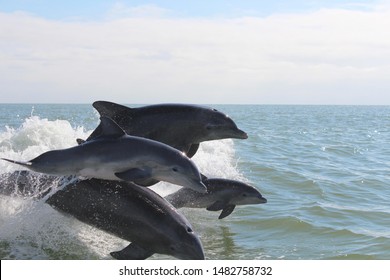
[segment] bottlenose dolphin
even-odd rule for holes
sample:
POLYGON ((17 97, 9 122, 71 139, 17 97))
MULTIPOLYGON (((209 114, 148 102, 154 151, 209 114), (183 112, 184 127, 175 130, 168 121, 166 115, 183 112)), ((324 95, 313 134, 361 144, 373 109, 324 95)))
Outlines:
POLYGON ((148 188, 144 188, 128 182, 120 181, 109 181, 97 179, 90 179, 81 181, 68 185, 48 198, 46 202, 55 209, 70 215, 83 222, 131 242, 129 246, 118 252, 112 252, 111 256, 117 259, 145 259, 156 253, 170 255, 180 259, 204 259, 204 253, 200 239, 194 232, 190 224, 185 217, 163 198, 148 188))
MULTIPOLYGON (((161 142, 173 147, 185 153, 188 157, 192 157, 199 148, 199 142, 229 138, 245 139, 248 137, 246 133, 238 128, 232 119, 223 113, 211 108, 193 105, 177 104, 163 104, 147 106, 136 108, 131 108, 114 103, 105 101, 95 101, 92 106, 103 116, 106 116, 112 119, 130 135, 135 136, 143 137, 161 142)), ((93 139, 102 133, 101 126, 98 126, 95 130, 86 141, 93 139)), ((78 139, 79 144, 84 140, 78 139)))
POLYGON ((146 185, 155 180, 164 181, 190 188, 200 192, 205 192, 206 188, 201 181, 201 176, 195 164, 186 156, 181 152, 165 144, 159 142, 144 138, 127 135, 114 121, 107 117, 101 117, 101 135, 92 140, 77 146, 66 149, 49 151, 27 162, 21 162, 2 158, 4 160, 27 167, 31 170, 38 172, 55 175, 76 175, 91 178, 131 181, 146 185))
POLYGON ((132 243, 122 251, 110 253, 116 259, 144 259, 155 253, 167 254, 182 259, 204 259, 204 255, 201 242, 184 216, 176 211, 171 204, 150 189, 141 187, 129 182, 94 179, 73 181, 67 184, 68 177, 57 177, 36 173, 26 170, 22 170, 11 173, 5 173, 0 176, 0 194, 10 196, 39 199, 45 199, 46 203, 62 213, 72 216, 80 221, 105 231, 132 243), (59 186, 59 180, 63 180, 66 185, 59 186), (62 188, 56 191, 51 189, 62 188))
POLYGON ((242 205, 267 203, 267 201, 256 188, 239 181, 216 178, 211 178, 209 179, 203 175, 203 182, 207 187, 207 193, 200 194, 189 189, 180 189, 176 192, 165 197, 165 199, 171 203, 174 207, 179 208, 185 207, 190 208, 205 208, 210 211, 217 211, 222 210, 219 219, 223 219, 232 213, 236 205, 242 205))

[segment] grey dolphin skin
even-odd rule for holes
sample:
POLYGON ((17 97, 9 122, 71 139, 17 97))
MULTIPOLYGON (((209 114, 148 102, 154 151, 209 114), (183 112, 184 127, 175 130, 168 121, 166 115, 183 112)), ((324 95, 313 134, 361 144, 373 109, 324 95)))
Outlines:
POLYGON ((74 217, 80 221, 105 231, 125 240, 130 241, 130 245, 118 252, 112 252, 111 256, 117 259, 145 259, 156 253, 169 255, 181 259, 204 259, 204 253, 200 239, 193 231, 192 227, 185 217, 163 198, 148 188, 144 188, 128 182, 120 181, 110 181, 95 179, 89 179, 70 184, 47 199, 47 203, 57 210, 74 217))
POLYGON ((206 192, 206 188, 201 181, 201 176, 195 164, 186 156, 181 152, 165 144, 159 142, 144 138, 127 135, 115 122, 106 117, 101 117, 101 122, 102 134, 98 137, 92 140, 71 148, 60 150, 55 150, 44 153, 28 162, 21 162, 8 159, 2 159, 10 162, 24 166, 34 171, 54 175, 74 175, 100 179, 132 181, 136 183, 147 185, 149 181, 164 181, 190 188, 200 192, 206 192))
MULTIPOLYGON (((229 138, 245 139, 248 138, 247 134, 243 131, 239 129, 232 119, 223 113, 208 107, 180 104, 165 104, 153 105, 136 108, 131 108, 114 103, 105 101, 97 101, 93 103, 94 108, 99 112, 101 116, 106 116, 112 119, 130 135, 135 136, 143 137, 164 143, 185 153, 188 157, 192 157, 199 148, 199 142, 229 138)), ((86 141, 93 139, 101 134, 101 126, 98 126, 86 141)), ((83 140, 78 140, 79 144, 83 140)))
POLYGON ((183 188, 165 197, 165 199, 171 203, 174 207, 179 208, 185 207, 192 208, 205 208, 210 211, 217 211, 222 210, 219 219, 223 219, 232 213, 236 205, 260 204, 268 202, 267 201, 256 188, 239 181, 216 178, 209 178, 204 177, 203 181, 207 188, 207 193, 201 194, 188 189, 183 188))

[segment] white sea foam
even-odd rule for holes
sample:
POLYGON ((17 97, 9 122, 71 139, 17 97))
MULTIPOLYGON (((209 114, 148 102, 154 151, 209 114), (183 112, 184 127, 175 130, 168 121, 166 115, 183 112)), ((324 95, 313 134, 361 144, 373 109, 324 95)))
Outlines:
MULTIPOLYGON (((1 157, 25 161, 32 159, 44 152, 55 149, 61 149, 70 147, 76 145, 76 138, 85 138, 89 135, 90 131, 85 131, 84 127, 79 127, 73 128, 69 122, 65 120, 60 120, 50 121, 47 119, 42 119, 37 116, 32 116, 26 119, 24 123, 17 129, 6 127, 6 131, 0 133, 0 149, 1 157)), ((20 166, 13 165, 2 161, 0 163, 0 169, 3 173, 15 170, 20 169, 20 166)))

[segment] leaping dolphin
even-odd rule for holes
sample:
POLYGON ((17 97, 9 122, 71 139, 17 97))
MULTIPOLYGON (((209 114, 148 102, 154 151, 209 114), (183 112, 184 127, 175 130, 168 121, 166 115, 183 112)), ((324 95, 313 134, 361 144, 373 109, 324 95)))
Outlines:
POLYGON ((207 187, 207 193, 200 194, 189 189, 180 189, 176 192, 165 197, 165 199, 171 203, 174 207, 179 208, 185 207, 190 208, 205 208, 210 211, 217 211, 222 210, 219 219, 222 219, 231 214, 237 205, 259 204, 266 203, 267 201, 256 188, 242 182, 234 180, 215 178, 208 178, 203 175, 203 182, 207 187))
POLYGON ((117 181, 108 181, 96 179, 90 179, 71 184, 48 198, 46 202, 54 208, 88 224, 131 242, 129 246, 118 252, 112 252, 111 256, 117 259, 145 259, 156 253, 170 255, 180 259, 204 259, 204 253, 200 239, 194 232, 191 225, 183 215, 177 212, 175 208, 164 199, 150 189, 141 187, 129 182, 117 181))
POLYGON ((186 156, 181 152, 165 144, 148 139, 127 135, 114 121, 107 117, 101 117, 101 135, 92 140, 77 146, 66 149, 49 151, 27 162, 21 162, 3 158, 4 160, 27 167, 29 169, 38 172, 55 175, 75 175, 99 179, 131 181, 142 184, 148 185, 150 181, 164 181, 191 188, 199 192, 205 192, 206 188, 201 181, 201 176, 195 164, 186 156))
MULTIPOLYGON (((200 106, 180 104, 163 104, 147 106, 136 108, 131 108, 114 103, 105 101, 95 101, 92 106, 103 116, 106 116, 112 119, 130 135, 143 137, 161 142, 173 147, 185 153, 188 157, 192 157, 197 151, 201 142, 205 141, 229 138, 245 139, 248 137, 246 133, 238 128, 234 121, 225 114, 214 109, 200 106)), ((93 139, 102 133, 100 125, 95 130, 86 141, 93 139)), ((79 144, 84 140, 78 139, 79 144)))
POLYGON ((133 243, 121 251, 110 253, 116 259, 144 259, 155 253, 171 255, 177 258, 186 259, 204 259, 204 255, 201 242, 193 231, 191 226, 185 217, 176 210, 164 199, 150 189, 140 187, 130 182, 94 179, 73 181, 66 184, 68 177, 58 177, 41 174, 25 170, 0 175, 0 194, 28 198, 44 199, 45 203, 64 214, 71 216, 86 224, 100 229, 133 243), (65 186, 59 186, 59 180, 64 179, 65 186))

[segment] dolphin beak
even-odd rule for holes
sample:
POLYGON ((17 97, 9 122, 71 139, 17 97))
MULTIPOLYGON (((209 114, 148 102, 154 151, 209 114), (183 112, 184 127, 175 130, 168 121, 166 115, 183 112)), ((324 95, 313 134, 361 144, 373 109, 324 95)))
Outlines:
POLYGON ((192 232, 191 232, 186 236, 186 240, 181 243, 177 244, 177 245, 179 249, 173 256, 179 259, 188 260, 204 260, 205 258, 202 243, 200 239, 196 233, 192 232))
POLYGON ((203 260, 205 259, 204 252, 202 247, 199 247, 197 251, 195 252, 193 253, 195 253, 193 259, 194 260, 203 260))
POLYGON ((194 241, 190 249, 190 258, 193 260, 204 260, 205 258, 202 244, 199 238, 195 233, 193 242, 194 241))
POLYGON ((187 187, 189 187, 194 190, 200 193, 207 193, 207 188, 202 181, 195 180, 187 187))
POLYGON ((239 129, 237 129, 234 134, 235 134, 234 137, 234 138, 241 139, 247 139, 248 137, 247 133, 239 129))
POLYGON ((261 195, 258 196, 260 197, 258 197, 260 201, 260 203, 267 203, 267 199, 265 198, 261 195))

